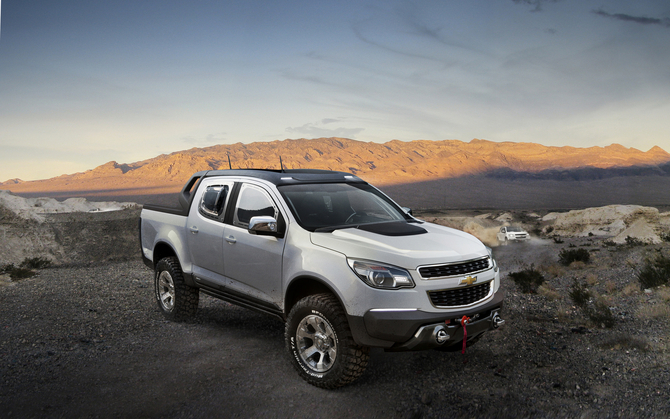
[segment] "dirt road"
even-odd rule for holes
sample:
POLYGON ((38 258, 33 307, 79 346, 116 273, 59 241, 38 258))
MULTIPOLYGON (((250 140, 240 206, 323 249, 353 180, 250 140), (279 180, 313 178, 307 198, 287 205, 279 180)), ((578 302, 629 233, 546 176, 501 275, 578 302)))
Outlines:
MULTIPOLYGON (((567 320, 556 315, 561 310, 571 310, 564 297, 554 300, 538 295, 521 294, 511 280, 503 281, 508 296, 505 311, 506 325, 466 350, 466 354, 437 352, 393 353, 372 350, 370 366, 362 378, 350 386, 333 391, 315 388, 302 381, 292 368, 283 344, 283 324, 274 318, 202 296, 198 316, 194 323, 173 323, 163 320, 152 299, 152 274, 138 259, 89 267, 52 268, 41 271, 37 277, 0 287, 0 418, 131 417, 313 417, 317 418, 570 417, 670 417, 670 361, 668 353, 668 324, 636 319, 624 305, 616 308, 623 313, 614 329, 600 329, 575 315, 567 320)), ((506 246, 495 251, 504 275, 531 260, 547 260, 558 252, 554 244, 541 247, 506 246)), ((631 281, 629 267, 608 268, 609 258, 635 258, 644 253, 645 249, 623 249, 609 255, 604 249, 596 255, 601 282, 616 276, 618 288, 631 281)), ((564 295, 573 277, 583 277, 591 267, 552 279, 552 287, 564 295)))

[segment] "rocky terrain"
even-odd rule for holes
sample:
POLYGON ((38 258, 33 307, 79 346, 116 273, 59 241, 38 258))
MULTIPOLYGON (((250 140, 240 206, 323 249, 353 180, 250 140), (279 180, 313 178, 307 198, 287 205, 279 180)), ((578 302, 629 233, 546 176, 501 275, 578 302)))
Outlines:
MULTIPOLYGON (((280 168, 280 156, 285 168, 295 169, 304 168, 325 169, 351 172, 376 185, 388 187, 396 199, 404 198, 416 208, 470 208, 474 206, 487 206, 491 208, 510 208, 506 203, 522 200, 528 209, 541 204, 556 208, 564 200, 552 199, 551 192, 558 193, 567 189, 581 191, 585 198, 592 198, 594 189, 601 192, 596 195, 612 198, 594 205, 621 204, 670 205, 670 198, 658 193, 642 194, 634 184, 643 178, 645 185, 655 181, 661 189, 670 186, 670 154, 656 146, 647 152, 614 144, 606 147, 577 148, 573 147, 549 147, 532 143, 495 142, 483 140, 465 142, 454 140, 371 143, 341 138, 319 138, 223 145, 181 151, 134 163, 120 163, 112 161, 86 172, 65 175, 46 180, 25 182, 15 179, 4 182, 0 187, 25 196, 48 196, 62 198, 77 196, 95 200, 129 200, 142 203, 157 202, 180 189, 193 173, 203 170, 238 168, 280 168), (473 194, 472 183, 478 186, 474 189, 485 193, 473 194), (490 193, 493 197, 483 201, 490 193)), ((593 202, 578 200, 572 204, 578 207, 593 206, 593 202)))
POLYGON ((129 259, 136 256, 138 250, 137 223, 141 207, 134 203, 98 202, 90 202, 82 198, 73 198, 61 202, 51 198, 23 198, 4 191, 0 191, 0 267, 4 264, 18 264, 28 258, 43 258, 57 265, 87 264, 129 259))
MULTIPOLYGON (((44 215, 44 221, 32 219, 26 205, 0 206, 3 229, 15 223, 28 235, 49 225, 63 250, 51 254, 54 263, 31 278, 13 280, 0 274, 0 416, 28 418, 111 417, 315 417, 324 418, 561 417, 588 418, 637 417, 670 417, 670 289, 663 287, 643 288, 637 278, 642 267, 657 257, 670 255, 668 214, 646 207, 611 207, 556 213, 545 211, 433 211, 416 214, 423 219, 472 231, 492 244, 490 234, 504 224, 521 225, 533 234, 532 241, 494 247, 506 294, 505 325, 467 349, 465 354, 436 352, 388 353, 373 349, 369 368, 357 383, 332 392, 305 384, 292 369, 283 345, 283 324, 276 319, 203 296, 197 318, 188 324, 164 321, 153 301, 152 272, 140 262, 136 239, 137 209, 44 215), (614 322, 610 325, 577 304, 570 295, 577 283, 589 290, 585 308, 603 303, 614 322), (533 293, 525 293, 510 274, 536 269, 545 280, 533 293), (559 263, 561 253, 581 249, 591 257, 588 262, 559 263), (49 219, 53 217, 74 217, 68 229, 49 219), (642 233, 619 244, 618 235, 642 233)), ((7 250, 2 248, 0 264, 7 263, 7 250)))

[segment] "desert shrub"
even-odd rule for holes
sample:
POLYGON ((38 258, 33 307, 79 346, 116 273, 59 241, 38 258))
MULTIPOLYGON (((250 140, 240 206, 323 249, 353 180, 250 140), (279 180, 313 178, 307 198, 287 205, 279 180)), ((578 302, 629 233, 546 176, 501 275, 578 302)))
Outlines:
POLYGON ((554 231, 554 227, 552 226, 547 226, 545 230, 546 234, 552 233, 554 231))
POLYGON ((648 341, 643 337, 639 337, 631 336, 627 334, 620 334, 611 338, 599 345, 603 349, 610 349, 621 350, 634 349, 639 350, 645 352, 650 349, 650 345, 648 341))
POLYGON ((670 277, 670 258, 663 255, 659 255, 653 260, 647 260, 641 269, 637 272, 637 277, 642 289, 657 287, 669 283, 670 277))
POLYGON ((51 265, 51 261, 47 259, 39 257, 33 258, 26 258, 19 266, 23 268, 34 269, 43 269, 48 267, 51 265))
POLYGON ((602 245, 606 247, 615 247, 618 245, 611 239, 607 239, 602 242, 602 245))
POLYGON ((537 294, 541 295, 550 300, 560 300, 561 298, 561 294, 554 289, 549 286, 542 285, 538 287, 537 294))
POLYGON ((637 313, 637 317, 643 320, 670 320, 670 306, 665 303, 660 303, 662 304, 645 305, 640 308, 637 313))
POLYGON ((583 262, 579 261, 575 261, 575 262, 570 263, 569 267, 572 269, 579 270, 586 268, 586 264, 583 262))
POLYGON ((10 271, 16 267, 12 264, 3 264, 1 265, 0 266, 0 274, 6 274, 10 272, 12 272, 10 271))
POLYGON ((565 273, 564 268, 556 264, 551 264, 551 265, 544 267, 543 270, 549 277, 554 278, 561 276, 565 273))
POLYGON ((564 242, 561 238, 560 236, 554 236, 553 237, 552 236, 554 243, 559 244, 565 243, 564 242))
POLYGON ((17 280, 29 278, 33 277, 36 273, 32 270, 28 268, 22 267, 15 267, 9 272, 11 280, 17 280))
POLYGON ((569 292, 569 295, 573 302, 576 306, 581 308, 586 307, 591 298, 591 294, 586 285, 580 282, 575 280, 569 292))
POLYGON ((517 272, 512 272, 508 274, 511 279, 517 284, 523 293, 537 293, 537 288, 545 281, 543 274, 538 270, 534 268, 534 265, 531 265, 530 267, 517 272))
POLYGON ((559 262, 565 266, 569 266, 573 262, 579 262, 588 263, 590 259, 590 255, 587 249, 580 248, 578 249, 562 249, 559 253, 559 262))
POLYGON ((628 236, 626 236, 625 241, 628 246, 632 247, 645 245, 647 243, 646 242, 640 239, 634 237, 628 236))
POLYGON ((607 328, 611 328, 616 324, 616 320, 612 312, 604 301, 597 300, 594 305, 587 310, 587 315, 591 321, 597 325, 603 326, 607 328))
POLYGON ((36 275, 35 269, 42 269, 51 265, 51 261, 44 258, 37 257, 35 258, 26 258, 18 267, 13 264, 7 264, 0 266, 0 274, 9 274, 12 280, 18 280, 32 277, 36 275))
POLYGON ((592 273, 586 276, 586 281, 589 286, 594 286, 598 281, 598 276, 592 273))
POLYGON ((617 321, 605 301, 592 298, 593 294, 589 291, 585 284, 578 281, 575 281, 570 289, 569 294, 573 302, 592 323, 608 328, 610 328, 614 326, 617 321))
POLYGON ((631 296, 639 293, 641 288, 637 285, 633 283, 629 283, 629 284, 625 286, 622 292, 625 296, 631 296))
POLYGON ((617 288, 617 287, 615 282, 610 280, 605 283, 605 288, 608 294, 610 294, 614 292, 617 288))
POLYGON ((670 233, 661 233, 659 237, 665 242, 670 242, 670 233))

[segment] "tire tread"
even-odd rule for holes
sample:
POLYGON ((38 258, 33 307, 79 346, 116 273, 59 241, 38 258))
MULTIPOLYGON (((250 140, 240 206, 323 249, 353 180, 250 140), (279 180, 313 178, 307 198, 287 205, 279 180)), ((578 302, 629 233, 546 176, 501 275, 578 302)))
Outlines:
POLYGON ((178 321, 185 321, 191 319, 196 316, 199 303, 199 289, 186 284, 178 258, 174 256, 162 258, 157 264, 155 273, 156 279, 162 270, 168 270, 174 282, 175 290, 175 302, 174 309, 170 312, 163 311, 160 301, 157 301, 160 309, 167 319, 178 321), (167 265, 164 269, 162 265, 167 265))
POLYGON ((327 389, 334 389, 348 384, 356 380, 364 373, 369 361, 369 348, 356 344, 351 333, 346 316, 338 300, 331 294, 314 294, 304 298, 297 303, 290 312, 286 323, 286 330, 285 334, 287 349, 291 355, 294 367, 306 381, 315 386, 327 389), (335 329, 339 339, 338 358, 340 356, 341 374, 325 379, 318 379, 305 373, 292 355, 290 341, 293 330, 290 325, 297 321, 293 319, 302 308, 317 310, 327 316, 329 321, 335 329))

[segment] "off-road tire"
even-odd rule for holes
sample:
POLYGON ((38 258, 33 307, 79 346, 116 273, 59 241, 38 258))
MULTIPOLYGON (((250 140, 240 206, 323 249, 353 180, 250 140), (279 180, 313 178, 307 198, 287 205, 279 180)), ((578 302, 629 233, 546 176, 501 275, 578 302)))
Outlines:
POLYGON ((184 321, 193 318, 196 314, 199 302, 199 290, 186 284, 184 278, 179 261, 176 257, 167 257, 160 260, 156 265, 154 283, 155 293, 154 293, 159 309, 167 319, 175 321, 184 321))
POLYGON ((323 388, 332 389, 351 383, 361 376, 367 366, 369 358, 369 348, 357 345, 354 341, 344 312, 337 299, 331 294, 316 294, 304 298, 297 302, 290 311, 286 322, 285 335, 286 348, 289 353, 292 363, 302 378, 312 385, 323 388), (312 351, 304 350, 312 347, 312 351))

